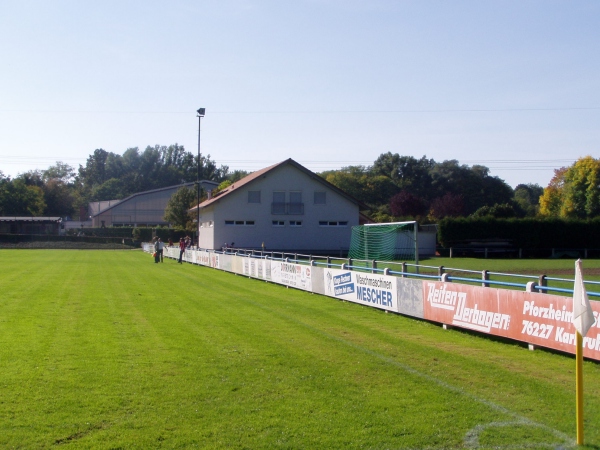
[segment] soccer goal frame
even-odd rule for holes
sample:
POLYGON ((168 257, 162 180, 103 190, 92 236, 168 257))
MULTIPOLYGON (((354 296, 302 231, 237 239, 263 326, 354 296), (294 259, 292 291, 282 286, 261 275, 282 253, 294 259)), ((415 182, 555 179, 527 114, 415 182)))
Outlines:
MULTIPOLYGON (((403 226, 412 225, 413 230, 413 234, 412 238, 413 242, 413 251, 415 263, 418 265, 419 261, 418 233, 418 223, 415 221, 406 221, 402 222, 397 222, 377 223, 365 224, 360 226, 366 233, 366 238, 363 243, 363 251, 366 258, 371 253, 369 250, 369 245, 368 232, 365 231, 371 228, 386 226, 388 227, 393 226, 403 226)), ((403 232, 407 234, 411 231, 407 230, 403 232)), ((402 232, 401 229, 397 231, 402 232)), ((393 244, 396 245, 397 241, 393 244)), ((354 233, 353 238, 354 240, 354 233)))

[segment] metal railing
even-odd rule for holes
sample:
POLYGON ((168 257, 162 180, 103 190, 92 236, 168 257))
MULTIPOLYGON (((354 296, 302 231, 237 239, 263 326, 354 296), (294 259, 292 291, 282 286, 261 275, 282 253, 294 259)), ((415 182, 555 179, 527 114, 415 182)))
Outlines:
MULTIPOLYGON (((281 261, 327 268, 334 268, 378 274, 387 274, 399 277, 453 282, 490 287, 496 286, 522 290, 531 290, 535 292, 566 294, 573 295, 573 289, 557 286, 549 286, 548 282, 553 281, 563 285, 569 283, 574 285, 574 279, 551 277, 543 275, 514 274, 484 270, 480 271, 402 262, 397 262, 344 258, 278 251, 265 251, 252 249, 228 248, 223 250, 197 249, 202 251, 281 261), (509 279, 523 279, 528 281, 521 283, 509 279)), ((593 289, 600 286, 600 281, 584 281, 585 285, 593 289)), ((600 292, 586 291, 590 297, 600 297, 600 292)))

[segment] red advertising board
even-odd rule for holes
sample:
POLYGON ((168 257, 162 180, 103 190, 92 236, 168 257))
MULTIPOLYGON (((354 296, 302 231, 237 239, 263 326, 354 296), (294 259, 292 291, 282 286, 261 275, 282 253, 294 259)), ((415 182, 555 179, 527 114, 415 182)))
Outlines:
MULTIPOLYGON (((550 348, 575 354, 575 329, 572 323, 572 298, 539 293, 532 293, 449 283, 423 281, 424 319, 498 336, 502 336, 542 347, 550 348)), ((584 339, 584 356, 596 360, 600 360, 600 302, 590 301, 596 321, 584 339)))

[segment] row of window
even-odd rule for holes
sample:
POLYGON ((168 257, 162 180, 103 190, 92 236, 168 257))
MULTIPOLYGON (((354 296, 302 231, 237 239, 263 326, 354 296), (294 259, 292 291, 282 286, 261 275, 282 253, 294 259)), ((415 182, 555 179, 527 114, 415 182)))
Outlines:
MULTIPOLYGON (((225 220, 225 226, 255 226, 255 221, 251 220, 225 220)), ((348 227, 348 221, 319 221, 319 227, 348 227)), ((272 227, 282 227, 286 226, 286 221, 280 220, 272 220, 272 227)), ((301 220, 289 220, 288 223, 290 227, 301 227, 303 223, 301 220)))
MULTIPOLYGON (((289 199, 287 203, 294 204, 302 204, 302 191, 289 191, 289 199)), ((286 204, 286 191, 274 191, 273 196, 272 203, 279 204, 286 204)), ((322 191, 314 191, 313 202, 315 205, 326 204, 326 192, 322 191)), ((248 203, 261 203, 261 190, 256 191, 248 191, 248 203)))

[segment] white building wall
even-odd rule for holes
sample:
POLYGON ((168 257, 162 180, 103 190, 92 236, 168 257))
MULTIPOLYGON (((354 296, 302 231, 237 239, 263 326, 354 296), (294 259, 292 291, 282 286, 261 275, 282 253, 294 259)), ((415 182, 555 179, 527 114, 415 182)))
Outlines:
MULTIPOLYGON (((359 215, 358 205, 350 201, 319 181, 316 175, 310 176, 292 166, 284 165, 247 184, 201 211, 201 222, 214 221, 212 246, 200 245, 206 248, 221 248, 224 243, 235 243, 235 247, 246 248, 261 248, 263 243, 267 250, 280 249, 311 250, 337 250, 349 248, 352 226, 358 225, 359 215), (290 203, 290 192, 300 192, 304 209, 303 214, 272 214, 273 192, 285 192, 285 201, 290 203), (260 203, 248 203, 248 191, 260 191, 260 203), (314 204, 314 192, 325 192, 325 204, 314 204), (319 222, 335 223, 346 222, 345 226, 322 226, 319 222), (283 226, 274 226, 273 221, 283 222, 283 226), (301 222, 301 226, 292 226, 291 221, 301 222), (233 220, 233 225, 225 223, 233 220)), ((201 229, 201 243, 207 243, 201 229)))
POLYGON ((221 247, 215 244, 219 242, 215 240, 214 211, 214 204, 208 207, 201 210, 200 215, 199 242, 199 247, 207 249, 220 249, 221 247))

